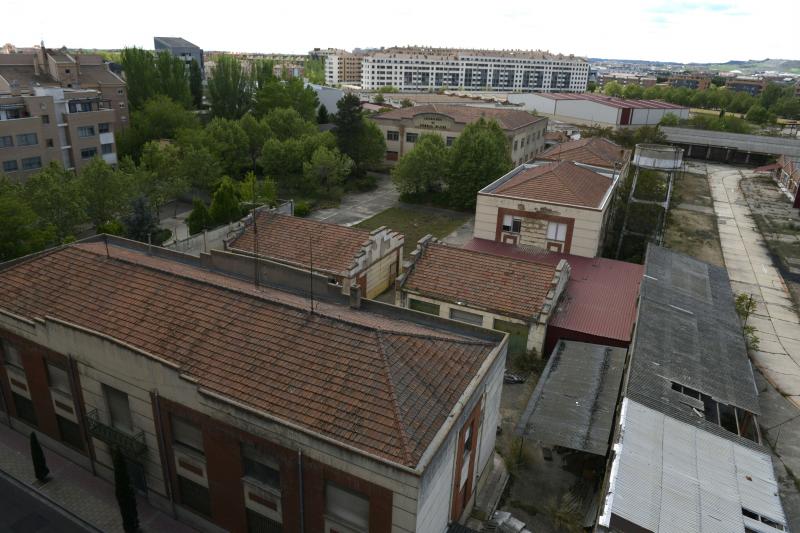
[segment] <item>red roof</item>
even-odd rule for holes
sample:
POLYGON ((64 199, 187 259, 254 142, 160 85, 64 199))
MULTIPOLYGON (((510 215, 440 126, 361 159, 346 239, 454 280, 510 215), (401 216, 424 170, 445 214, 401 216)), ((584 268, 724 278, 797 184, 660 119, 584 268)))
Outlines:
POLYGON ((680 105, 657 100, 648 100, 626 99, 591 93, 539 93, 536 95, 553 100, 584 100, 602 104, 617 108, 636 109, 685 109, 688 107, 680 105))
POLYGON ((613 169, 617 165, 622 166, 629 155, 629 151, 607 139, 600 137, 587 137, 577 140, 571 140, 554 146, 546 150, 539 155, 539 159, 562 161, 571 161, 606 168, 613 169))
POLYGON ((488 194, 507 196, 535 201, 600 209, 609 191, 616 183, 609 177, 577 165, 570 161, 559 161, 522 169, 510 178, 493 189, 484 191, 488 194))
POLYGON ((449 117, 455 122, 461 124, 469 124, 477 121, 481 118, 488 120, 496 120, 503 130, 515 130, 546 119, 545 117, 533 115, 525 111, 517 109, 507 109, 478 107, 462 105, 429 104, 397 109, 369 117, 374 120, 395 120, 410 119, 422 114, 439 114, 449 117))
POLYGON ((630 343, 636 318, 639 288, 644 272, 642 265, 602 258, 589 258, 568 254, 547 252, 536 248, 522 247, 475 238, 465 244, 463 248, 556 266, 561 259, 565 259, 571 267, 571 274, 560 303, 549 323, 550 326, 630 343))

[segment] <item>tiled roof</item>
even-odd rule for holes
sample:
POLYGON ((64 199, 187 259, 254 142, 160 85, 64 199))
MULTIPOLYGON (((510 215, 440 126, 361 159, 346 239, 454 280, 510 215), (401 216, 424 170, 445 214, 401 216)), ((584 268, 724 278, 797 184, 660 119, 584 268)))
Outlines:
POLYGON ((405 281, 403 289, 435 299, 451 302, 461 302, 465 305, 528 321, 540 312, 556 272, 554 266, 539 264, 458 248, 432 242, 425 248, 405 281))
POLYGON ((570 161, 612 169, 617 164, 621 166, 626 158, 626 150, 620 146, 604 138, 598 137, 589 137, 577 140, 573 140, 554 146, 540 154, 538 157, 545 160, 570 161))
POLYGON ((497 186, 490 194, 509 196, 536 201, 593 208, 600 208, 607 193, 614 183, 610 178, 569 162, 564 161, 549 163, 533 167, 523 168, 511 178, 497 186))
POLYGON ((444 115, 461 124, 469 124, 477 121, 482 117, 487 120, 496 120, 503 130, 515 130, 547 119, 544 117, 536 116, 521 110, 479 107, 463 105, 429 104, 398 109, 370 117, 375 120, 395 120, 410 119, 418 115, 434 113, 444 115))
POLYGON ((179 372, 198 382, 198 386, 289 423, 398 464, 415 467, 471 381, 496 345, 482 337, 469 337, 340 306, 319 304, 315 313, 309 313, 306 299, 273 290, 257 290, 248 283, 174 260, 157 258, 110 244, 110 258, 101 242, 76 244, 0 269, 0 308, 29 319, 52 317, 103 334, 179 366, 179 372))
POLYGON ((354 264, 355 257, 369 239, 370 231, 359 228, 341 226, 282 214, 262 212, 258 214, 256 228, 252 224, 248 225, 243 233, 229 244, 228 249, 252 254, 254 250, 254 237, 256 230, 258 235, 258 256, 283 262, 306 269, 311 268, 312 256, 310 246, 313 246, 313 267, 315 271, 322 271, 340 274, 349 270, 354 264))

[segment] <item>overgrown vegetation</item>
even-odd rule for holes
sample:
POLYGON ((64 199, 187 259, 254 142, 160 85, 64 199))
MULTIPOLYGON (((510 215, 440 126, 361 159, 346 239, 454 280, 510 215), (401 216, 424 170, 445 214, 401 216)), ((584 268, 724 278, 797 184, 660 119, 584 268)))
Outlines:
POLYGON ((756 328, 747 324, 747 321, 752 313, 757 309, 757 303, 753 298, 751 294, 741 293, 735 297, 735 309, 742 322, 742 330, 748 349, 753 351, 758 349, 759 345, 759 339, 756 333, 756 328))

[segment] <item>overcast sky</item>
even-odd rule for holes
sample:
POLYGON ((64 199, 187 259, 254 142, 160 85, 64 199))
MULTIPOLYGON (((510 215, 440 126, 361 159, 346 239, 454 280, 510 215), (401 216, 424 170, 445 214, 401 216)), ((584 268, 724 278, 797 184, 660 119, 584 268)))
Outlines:
POLYGON ((24 0, 4 0, 4 13, 36 11, 37 17, 14 17, 15 23, 3 25, 0 40, 27 47, 44 40, 47 47, 96 48, 120 48, 126 46, 153 48, 153 35, 181 36, 207 50, 304 53, 315 47, 360 48, 402 45, 419 45, 506 49, 511 48, 540 49, 592 57, 659 60, 685 62, 713 62, 767 58, 800 59, 800 47, 795 35, 800 8, 799 0, 722 0, 707 2, 656 0, 528 0, 472 1, 410 0, 390 1, 323 0, 190 2, 143 0, 105 3, 70 10, 62 1, 39 0, 32 4, 24 0))

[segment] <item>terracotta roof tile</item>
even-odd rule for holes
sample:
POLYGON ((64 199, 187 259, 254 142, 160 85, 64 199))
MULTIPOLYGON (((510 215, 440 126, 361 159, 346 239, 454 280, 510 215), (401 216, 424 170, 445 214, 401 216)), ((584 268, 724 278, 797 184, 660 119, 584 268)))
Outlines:
POLYGON ((445 115, 453 119, 456 123, 467 124, 478 121, 482 117, 488 120, 496 120, 503 130, 515 130, 547 119, 544 117, 536 116, 524 111, 513 109, 506 109, 479 107, 462 105, 429 104, 398 109, 370 117, 375 120, 394 120, 409 119, 421 114, 435 113, 445 115))
POLYGON ((258 251, 259 257, 276 260, 306 269, 310 269, 311 255, 309 243, 313 243, 313 256, 314 270, 331 272, 339 274, 348 271, 354 264, 356 255, 360 252, 369 239, 370 231, 365 229, 343 226, 279 214, 262 212, 257 215, 257 228, 249 224, 243 233, 228 245, 230 250, 253 254, 254 237, 256 229, 258 234, 258 251))
POLYGON ((491 194, 520 198, 551 203, 596 208, 600 207, 609 190, 615 184, 610 178, 569 162, 553 162, 522 170, 508 180, 492 190, 491 194))
POLYGON ((622 165, 629 154, 624 148, 606 139, 599 137, 590 137, 577 140, 568 141, 550 148, 539 155, 540 159, 560 161, 570 161, 612 169, 616 165, 622 165))
POLYGON ((414 467, 468 385, 495 345, 491 342, 330 304, 318 304, 315 313, 309 313, 307 299, 274 290, 256 290, 251 284, 180 263, 109 245, 110 258, 101 243, 82 243, 46 253, 0 270, 0 308, 30 319, 52 317, 107 335, 179 366, 180 372, 197 381, 199 386, 280 419, 395 463, 414 467))
POLYGON ((436 299, 451 302, 462 302, 466 305, 529 321, 540 312, 555 275, 555 266, 535 263, 433 243, 428 245, 413 267, 404 284, 403 289, 436 299))

